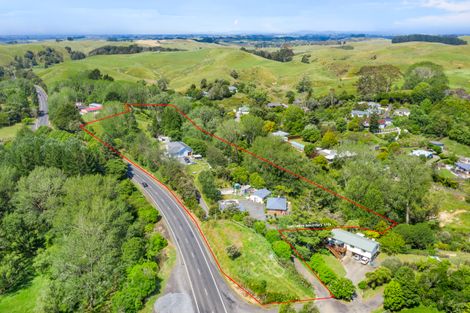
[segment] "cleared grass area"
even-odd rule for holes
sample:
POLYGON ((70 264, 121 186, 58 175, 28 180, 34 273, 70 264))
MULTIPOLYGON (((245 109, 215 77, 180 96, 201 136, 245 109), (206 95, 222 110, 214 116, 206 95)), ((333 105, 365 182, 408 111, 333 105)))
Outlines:
POLYGON ((21 123, 17 123, 17 124, 10 126, 0 128, 0 141, 6 141, 14 138, 19 130, 23 127, 23 124, 21 123))
POLYGON ((342 264, 337 258, 332 255, 322 255, 323 258, 325 262, 335 273, 339 277, 345 277, 346 273, 346 272, 343 265, 342 264))
POLYGON ((210 221, 203 224, 203 230, 211 245, 224 271, 238 282, 245 286, 251 283, 258 283, 262 281, 266 281, 266 293, 276 293, 298 299, 302 299, 314 297, 313 288, 302 280, 301 276, 295 271, 294 266, 287 266, 280 263, 277 259, 270 245, 264 237, 254 232, 248 228, 230 221, 210 221), (228 256, 225 250, 229 245, 235 245, 239 247, 241 254, 237 259, 231 260, 228 256))
POLYGON ((439 207, 439 217, 441 225, 452 229, 465 230, 470 231, 470 204, 465 199, 467 195, 466 192, 445 187, 435 184, 431 191, 431 198, 436 202, 439 207))
POLYGON ((16 292, 0 296, 0 312, 17 313, 31 313, 36 312, 37 299, 38 299, 41 292, 45 287, 47 282, 46 278, 40 276, 36 276, 32 281, 30 285, 16 292))
POLYGON ((440 140, 445 146, 445 150, 446 150, 457 155, 457 156, 470 157, 470 146, 465 145, 457 142, 448 138, 443 138, 445 139, 440 140))

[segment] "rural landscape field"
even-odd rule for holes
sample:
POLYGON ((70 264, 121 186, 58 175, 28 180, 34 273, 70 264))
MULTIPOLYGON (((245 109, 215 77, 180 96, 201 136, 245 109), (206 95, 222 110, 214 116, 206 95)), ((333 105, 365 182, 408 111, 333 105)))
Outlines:
POLYGON ((71 312, 190 313, 463 313, 470 312, 470 43, 470 6, 467 1, 433 0, 377 2, 337 0, 322 4, 299 0, 289 2, 229 3, 204 0, 197 3, 182 0, 166 3, 120 1, 84 2, 78 6, 46 0, 43 5, 23 0, 0 8, 0 34, 0 313, 67 313, 71 312), (56 20, 42 18, 54 12, 56 20))

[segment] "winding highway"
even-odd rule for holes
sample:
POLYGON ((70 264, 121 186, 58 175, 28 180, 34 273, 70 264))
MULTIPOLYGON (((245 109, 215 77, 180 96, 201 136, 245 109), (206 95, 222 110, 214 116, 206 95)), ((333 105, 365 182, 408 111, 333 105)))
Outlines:
POLYGON ((39 102, 39 108, 38 117, 34 126, 33 125, 33 130, 35 130, 41 126, 49 126, 48 105, 48 97, 46 93, 43 88, 37 85, 35 85, 35 87, 37 94, 39 102))
POLYGON ((187 277, 189 288, 187 288, 192 298, 194 312, 201 313, 221 313, 244 312, 267 312, 271 311, 256 306, 250 305, 245 302, 231 290, 222 276, 210 253, 205 245, 197 228, 182 207, 164 187, 155 181, 146 172, 129 163, 130 168, 129 172, 132 179, 140 188, 154 206, 156 206, 161 213, 166 223, 183 263, 187 277))

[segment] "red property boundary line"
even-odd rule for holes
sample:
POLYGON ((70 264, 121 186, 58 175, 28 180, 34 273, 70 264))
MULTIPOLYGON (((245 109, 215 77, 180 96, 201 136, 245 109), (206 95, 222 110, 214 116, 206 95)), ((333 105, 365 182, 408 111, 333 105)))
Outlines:
MULTIPOLYGON (((196 226, 210 253, 214 259, 219 270, 227 279, 233 283, 257 303, 262 306, 266 306, 276 304, 283 304, 295 302, 306 302, 318 300, 324 300, 334 298, 334 296, 318 276, 287 239, 283 232, 288 232, 306 230, 321 230, 313 228, 300 228, 284 229, 278 230, 281 236, 292 248, 296 254, 302 261, 319 280, 324 287, 329 291, 330 297, 313 298, 278 302, 262 303, 258 298, 227 274, 222 268, 217 258, 200 226, 197 220, 190 211, 179 198, 176 193, 163 183, 151 173, 127 157, 109 143, 103 140, 86 128, 89 125, 108 119, 109 119, 132 112, 131 107, 143 108, 156 107, 170 107, 174 109, 187 120, 197 129, 203 133, 220 141, 240 151, 242 151, 260 160, 303 181, 350 203, 363 210, 379 217, 390 223, 390 226, 382 232, 366 229, 372 231, 382 234, 388 231, 397 225, 397 222, 375 211, 368 208, 363 205, 313 181, 303 176, 283 167, 278 165, 273 162, 208 131, 198 125, 182 111, 176 106, 172 104, 124 104, 124 111, 97 119, 85 123, 80 126, 81 129, 114 153, 127 162, 138 168, 167 190, 185 211, 196 226)), ((346 228, 365 229, 358 226, 345 226, 341 227, 335 227, 329 228, 346 228)))

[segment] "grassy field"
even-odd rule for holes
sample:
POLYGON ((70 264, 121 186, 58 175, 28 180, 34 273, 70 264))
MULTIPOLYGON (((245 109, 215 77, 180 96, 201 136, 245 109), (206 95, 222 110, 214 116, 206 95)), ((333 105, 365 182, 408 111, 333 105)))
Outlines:
POLYGON ((470 231, 470 203, 465 201, 466 193, 462 191, 444 187, 439 185, 435 185, 431 190, 431 197, 435 200, 439 207, 440 214, 439 218, 442 226, 454 229, 458 229, 470 231))
POLYGON ((30 285, 22 289, 17 292, 0 296, 0 312, 17 313, 32 313, 37 311, 35 309, 37 300, 39 297, 40 293, 44 288, 46 284, 47 280, 40 276, 35 277, 30 285))
POLYGON ((453 140, 447 138, 443 138, 445 139, 440 140, 445 146, 445 150, 446 150, 458 156, 469 157, 470 157, 470 146, 465 145, 457 142, 453 140))
MULTIPOLYGON (((104 72, 119 80, 141 80, 154 81, 164 76, 170 80, 170 86, 178 90, 184 90, 192 83, 198 83, 203 77, 211 80, 217 78, 231 79, 228 73, 235 68, 240 74, 240 80, 251 81, 270 90, 272 97, 283 97, 286 90, 292 89, 303 75, 308 75, 313 81, 315 92, 326 93, 330 88, 353 91, 357 70, 364 65, 393 64, 404 70, 414 62, 427 60, 435 62, 443 66, 450 79, 451 86, 469 89, 470 75, 470 45, 462 46, 452 46, 434 43, 417 43, 391 44, 389 40, 373 40, 351 43, 353 50, 339 49, 333 46, 306 46, 294 47, 297 54, 292 62, 284 63, 269 60, 241 51, 236 47, 229 47, 212 44, 208 45, 189 41, 180 42, 175 40, 167 45, 183 48, 187 47, 189 51, 157 53, 152 52, 129 55, 96 56, 77 61, 68 61, 47 69, 36 69, 36 71, 48 84, 52 84, 84 69, 100 68, 104 72), (311 54, 311 64, 305 64, 299 61, 304 53, 311 54)), ((85 50, 102 45, 107 42, 76 41, 72 42, 50 43, 60 46, 70 44, 86 44, 85 50)), ((6 53, 14 56, 14 50, 21 49, 17 47, 6 53)))
POLYGON ((22 123, 18 123, 16 124, 11 126, 3 127, 0 128, 0 142, 12 139, 16 136, 17 132, 22 128, 23 124, 22 123))
POLYGON ((251 280, 259 281, 264 280, 267 282, 267 292, 295 295, 298 299, 314 297, 313 288, 305 286, 301 283, 301 278, 295 271, 291 271, 278 262, 269 244, 265 238, 244 226, 228 221, 210 221, 203 224, 204 231, 224 270, 228 274, 238 282, 244 284, 251 280), (233 244, 239 246, 241 252, 241 256, 234 260, 230 259, 225 252, 225 248, 233 244))

